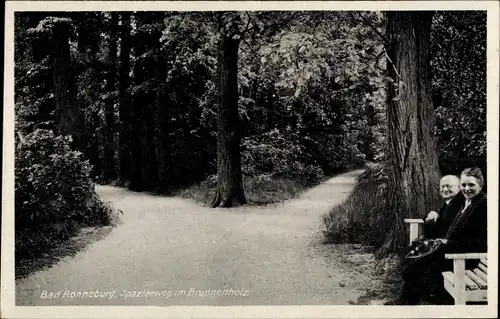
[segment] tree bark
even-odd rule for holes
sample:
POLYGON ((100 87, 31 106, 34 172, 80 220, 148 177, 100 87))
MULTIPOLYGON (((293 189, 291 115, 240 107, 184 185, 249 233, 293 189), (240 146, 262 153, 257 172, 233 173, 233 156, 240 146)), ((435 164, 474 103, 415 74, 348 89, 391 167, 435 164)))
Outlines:
POLYGON ((155 56, 156 72, 156 77, 158 82, 158 89, 156 90, 153 120, 154 118, 154 127, 155 135, 154 142, 157 167, 157 183, 161 188, 165 188, 166 184, 169 183, 168 178, 168 167, 167 158, 169 142, 168 137, 168 105, 166 105, 165 96, 165 89, 164 84, 167 80, 165 59, 160 50, 159 49, 155 56))
POLYGON ((130 87, 130 12, 122 12, 121 15, 122 22, 121 27, 120 52, 119 61, 120 59, 119 72, 119 116, 120 120, 119 143, 119 173, 121 181, 129 181, 131 177, 131 172, 132 158, 131 158, 130 115, 131 110, 130 105, 130 97, 127 91, 130 87))
POLYGON ((84 143, 83 139, 84 123, 84 119, 83 114, 76 103, 74 86, 73 85, 74 82, 71 77, 71 63, 69 43, 70 31, 71 26, 67 23, 56 23, 53 28, 51 40, 52 50, 51 59, 53 72, 54 88, 54 93, 56 109, 56 121, 58 128, 58 134, 63 135, 71 135, 73 139, 73 144, 76 149, 83 150, 84 143))
MULTIPOLYGON (((130 140, 131 146, 131 164, 130 189, 137 191, 141 191, 145 190, 145 186, 143 182, 143 170, 144 172, 143 163, 143 144, 145 129, 143 126, 144 119, 144 109, 142 97, 136 94, 131 97, 131 116, 130 120, 131 130, 130 140)), ((133 67, 133 85, 136 86, 144 81, 144 73, 137 58, 139 56, 144 52, 143 47, 139 41, 139 37, 136 33, 133 38, 134 56, 136 60, 133 67)))
MULTIPOLYGON (((115 159, 115 144, 114 140, 115 128, 115 98, 107 97, 105 104, 105 129, 104 158, 104 180, 108 182, 116 178, 115 159)), ((109 65, 106 86, 106 93, 114 95, 116 88, 116 62, 117 52, 116 29, 118 24, 117 21, 117 14, 113 12, 111 15, 111 27, 109 37, 110 35, 108 46, 109 53, 108 60, 109 65)))
POLYGON ((389 79, 387 114, 390 169, 388 188, 388 203, 390 211, 394 215, 391 231, 383 248, 393 250, 404 247, 406 243, 406 229, 404 223, 404 218, 416 218, 425 216, 434 206, 438 197, 438 188, 439 172, 436 145, 433 134, 434 118, 431 89, 430 60, 430 37, 432 13, 426 12, 388 12, 388 24, 389 48, 387 65, 389 79))
POLYGON ((235 38, 235 34, 228 31, 222 20, 219 24, 219 29, 222 30, 218 53, 218 82, 219 96, 217 114, 217 128, 218 126, 217 147, 218 177, 216 194, 211 204, 212 207, 231 207, 234 202, 245 204, 246 200, 244 195, 243 188, 241 167, 240 146, 241 135, 239 129, 238 100, 238 91, 237 76, 238 68, 237 63, 239 44, 239 40, 235 38))
POLYGON ((139 16, 138 20, 143 27, 147 26, 148 32, 138 30, 136 34, 139 40, 136 44, 141 46, 140 51, 146 55, 139 60, 141 72, 140 77, 142 84, 149 84, 141 94, 140 103, 142 103, 142 112, 141 116, 142 122, 142 133, 141 137, 142 151, 142 183, 145 189, 155 189, 159 186, 158 171, 159 166, 157 154, 158 144, 155 116, 159 114, 157 108, 161 108, 161 102, 158 94, 161 90, 158 84, 154 79, 160 80, 156 77, 164 71, 162 66, 156 64, 156 54, 160 47, 158 40, 163 29, 164 12, 151 12, 139 16), (161 30, 158 26, 161 25, 161 30), (157 70, 162 67, 162 70, 157 70))
POLYGON ((157 166, 155 150, 154 123, 153 114, 155 106, 155 94, 151 88, 152 82, 151 77, 155 78, 151 68, 151 54, 154 47, 153 35, 146 31, 140 29, 149 29, 154 28, 153 24, 158 18, 158 13, 152 12, 138 14, 135 18, 137 30, 133 38, 133 45, 135 57, 133 83, 135 88, 137 89, 132 98, 132 116, 131 120, 133 129, 131 153, 132 156, 133 170, 131 178, 131 188, 137 191, 150 189, 156 185, 157 175, 157 166))

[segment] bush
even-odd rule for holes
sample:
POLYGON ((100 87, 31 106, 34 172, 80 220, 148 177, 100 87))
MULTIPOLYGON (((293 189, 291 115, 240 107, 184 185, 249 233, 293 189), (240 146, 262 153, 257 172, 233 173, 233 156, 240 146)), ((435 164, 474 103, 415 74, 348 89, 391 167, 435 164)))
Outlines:
POLYGON ((387 216, 386 201, 386 175, 382 164, 368 166, 368 168, 359 178, 358 183, 349 197, 341 204, 333 208, 330 212, 325 215, 323 219, 325 227, 324 234, 329 242, 338 243, 356 243, 369 245, 380 247, 385 239, 386 231, 389 225, 390 216, 387 216))
POLYGON ((257 136, 253 136, 242 141, 242 173, 247 176, 272 175, 277 177, 296 181, 305 186, 309 186, 318 182, 324 177, 324 173, 320 166, 310 160, 307 156, 308 152, 303 146, 293 140, 295 138, 276 129, 257 136))
POLYGON ((94 185, 90 177, 91 166, 83 157, 82 153, 71 150, 71 137, 56 136, 52 131, 39 129, 17 141, 15 159, 15 209, 16 251, 38 246, 42 248, 54 240, 67 238, 83 225, 90 226, 105 225, 111 223, 113 211, 107 204, 101 202, 94 190, 94 185), (30 235, 35 230, 36 237, 30 235))

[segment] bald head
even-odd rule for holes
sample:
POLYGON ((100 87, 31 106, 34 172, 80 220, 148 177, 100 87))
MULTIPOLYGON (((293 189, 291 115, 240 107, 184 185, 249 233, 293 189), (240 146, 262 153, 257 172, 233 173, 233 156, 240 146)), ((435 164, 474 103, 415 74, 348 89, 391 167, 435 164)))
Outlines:
POLYGON ((440 183, 440 191, 441 195, 445 200, 454 197, 460 190, 460 181, 458 177, 454 175, 446 175, 441 178, 440 183))

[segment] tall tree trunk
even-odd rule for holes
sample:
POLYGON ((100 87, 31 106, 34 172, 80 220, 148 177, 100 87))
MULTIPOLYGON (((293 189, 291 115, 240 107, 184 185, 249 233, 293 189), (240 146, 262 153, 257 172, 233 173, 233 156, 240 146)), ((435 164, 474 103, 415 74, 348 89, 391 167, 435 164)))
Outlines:
MULTIPOLYGON (((130 139, 131 147, 131 166, 130 189, 137 191, 141 191, 145 190, 145 186, 143 182, 143 160, 143 135, 145 134, 144 121, 144 116, 145 102, 140 95, 137 93, 131 97, 131 115, 130 119, 131 131, 130 139)), ((144 73, 141 67, 140 62, 137 58, 143 53, 144 48, 137 33, 133 37, 134 56, 135 60, 133 68, 133 85, 136 86, 142 83, 144 79, 144 73)))
MULTIPOLYGON (((102 179, 102 173, 104 169, 102 161, 102 147, 101 149, 102 133, 99 131, 95 131, 91 137, 88 144, 89 152, 89 159, 92 164, 93 168, 92 170, 93 178, 100 182, 104 182, 102 179)), ((91 112, 91 120, 95 128, 96 127, 101 127, 103 123, 99 114, 99 109, 96 109, 91 112)))
POLYGON ((104 180, 108 182, 116 178, 115 159, 115 144, 114 140, 115 126, 115 97, 114 99, 116 88, 116 62, 117 52, 116 29, 118 24, 117 21, 117 13, 111 13, 110 30, 108 48, 108 60, 109 66, 107 76, 106 89, 106 93, 112 95, 105 100, 105 131, 104 156, 104 180))
POLYGON ((99 111, 100 106, 94 104, 101 92, 100 81, 101 68, 98 62, 98 57, 101 38, 100 33, 101 28, 102 14, 98 12, 81 12, 79 16, 73 17, 78 27, 78 52, 83 56, 82 64, 77 72, 79 75, 77 82, 79 87, 85 86, 89 93, 81 95, 77 100, 80 109, 90 113, 89 120, 85 122, 84 134, 85 144, 85 153, 93 167, 92 172, 92 176, 102 178, 102 164, 101 149, 102 141, 100 133, 96 130, 100 125, 99 111))
POLYGON ((58 127, 58 134, 65 135, 71 135, 73 139, 73 144, 75 148, 82 150, 84 142, 83 139, 84 121, 83 112, 78 108, 75 97, 74 82, 71 77, 71 63, 69 43, 70 31, 71 25, 67 22, 58 22, 53 27, 51 40, 52 50, 51 58, 53 71, 54 89, 54 93, 56 109, 56 120, 58 127))
POLYGON ((156 185, 156 157, 154 144, 154 127, 153 114, 156 103, 154 93, 151 92, 140 98, 140 103, 143 103, 142 109, 141 122, 142 133, 141 134, 142 167, 141 171, 142 173, 141 182, 144 189, 150 189, 156 185))
POLYGON ((129 181, 131 177, 131 167, 132 163, 131 154, 131 139, 130 135, 131 131, 130 120, 130 114, 131 110, 130 105, 130 98, 127 91, 130 87, 130 12, 122 12, 121 15, 122 22, 121 27, 120 52, 119 81, 119 115, 120 121, 119 144, 119 173, 121 181, 129 181))
POLYGON ((404 218, 423 217, 432 209, 438 196, 437 189, 439 174, 436 144, 432 133, 434 122, 431 88, 430 63, 430 37, 432 13, 426 12, 387 12, 388 20, 387 33, 389 37, 389 56, 387 64, 388 74, 393 83, 389 83, 387 113, 389 153, 389 157, 392 161, 388 186, 388 203, 390 211, 394 214, 391 231, 383 248, 393 250, 404 247, 406 243, 406 229, 404 225, 404 218))
POLYGON ((168 128, 165 121, 168 121, 168 112, 165 97, 165 83, 167 80, 165 59, 160 50, 158 50, 155 57, 156 71, 156 78, 159 83, 155 98, 154 115, 153 114, 155 137, 154 142, 157 166, 157 182, 160 187, 163 188, 169 183, 167 174, 168 168, 167 158, 169 142, 168 139, 168 128))
POLYGON ((219 20, 219 30, 223 31, 219 42, 218 57, 218 98, 217 121, 218 132, 217 141, 217 152, 218 172, 217 189, 216 194, 211 204, 212 207, 231 207, 234 201, 242 204, 246 203, 243 189, 240 152, 240 142, 241 138, 238 109, 238 91, 237 76, 238 68, 237 63, 239 44, 239 40, 233 24, 233 30, 228 27, 234 18, 229 12, 226 17, 219 20))

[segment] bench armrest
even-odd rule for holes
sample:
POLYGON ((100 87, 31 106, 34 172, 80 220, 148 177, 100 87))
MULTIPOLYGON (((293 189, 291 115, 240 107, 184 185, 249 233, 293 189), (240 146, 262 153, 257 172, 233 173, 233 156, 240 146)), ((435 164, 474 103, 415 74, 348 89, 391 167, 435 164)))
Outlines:
POLYGON ((487 253, 458 253, 454 254, 445 254, 445 258, 448 259, 464 259, 462 260, 471 259, 486 259, 487 257, 487 253))
POLYGON ((420 224, 424 223, 424 220, 422 219, 404 219, 404 222, 407 223, 411 224, 415 223, 420 224))
POLYGON ((410 228, 409 235, 409 243, 411 246, 411 243, 418 239, 423 232, 423 228, 424 220, 422 219, 404 219, 405 223, 409 224, 410 228))

